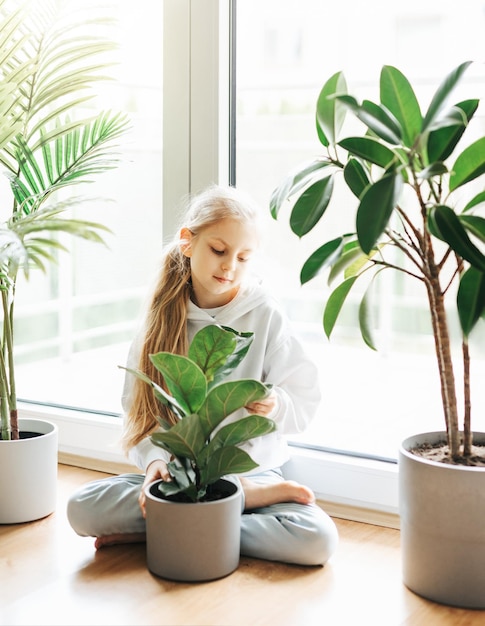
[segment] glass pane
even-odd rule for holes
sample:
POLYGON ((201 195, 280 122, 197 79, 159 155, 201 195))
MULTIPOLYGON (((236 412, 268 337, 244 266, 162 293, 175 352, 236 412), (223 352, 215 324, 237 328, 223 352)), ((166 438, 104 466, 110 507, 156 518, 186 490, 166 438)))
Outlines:
MULTIPOLYGON (((290 170, 321 153, 316 137, 314 115, 316 100, 324 82, 337 71, 344 71, 351 92, 362 98, 377 99, 380 67, 394 64, 419 88, 418 99, 426 104, 442 78, 464 60, 481 60, 485 22, 483 1, 469 0, 466 12, 456 11, 456 5, 439 1, 392 3, 376 0, 346 0, 330 5, 320 0, 241 0, 237 6, 237 60, 236 185, 251 192, 267 208, 271 193, 290 170)), ((320 366, 323 400, 321 412, 307 432, 294 441, 394 459, 402 437, 426 430, 443 430, 441 401, 427 310, 420 286, 394 273, 381 288, 379 296, 383 305, 378 321, 381 347, 377 353, 364 346, 356 322, 358 297, 345 304, 345 313, 329 342, 322 329, 322 312, 329 289, 324 276, 301 287, 298 273, 307 257, 335 233, 354 226, 346 222, 344 197, 341 214, 334 209, 333 222, 328 221, 325 234, 318 227, 299 241, 288 226, 289 210, 274 221, 267 215, 266 241, 267 263, 263 272, 320 366)), ((475 382, 474 429, 485 430, 485 395, 479 389, 485 373, 485 336, 483 330, 474 336, 472 351, 477 359, 473 376, 475 382)), ((478 62, 469 72, 456 97, 484 97, 484 66, 478 62)), ((483 135, 485 124, 483 113, 475 122, 477 132, 483 135)))
MULTIPOLYGON (((113 55, 114 67, 108 70, 116 82, 99 85, 95 110, 113 109, 128 112, 132 122, 132 130, 123 137, 119 168, 100 175, 81 193, 100 199, 79 211, 78 217, 104 223, 113 233, 106 236, 108 248, 80 240, 66 242, 72 253, 59 253, 59 266, 49 269, 46 276, 34 273, 27 285, 20 280, 17 292, 18 398, 118 414, 124 373, 117 365, 125 365, 128 347, 140 315, 141 305, 154 274, 162 243, 161 187, 162 149, 162 4, 157 0, 142 0, 136 3, 113 2, 107 14, 117 20, 117 27, 110 34, 119 41, 119 48, 113 55)), ((78 5, 86 10, 87 2, 79 0, 78 5)))

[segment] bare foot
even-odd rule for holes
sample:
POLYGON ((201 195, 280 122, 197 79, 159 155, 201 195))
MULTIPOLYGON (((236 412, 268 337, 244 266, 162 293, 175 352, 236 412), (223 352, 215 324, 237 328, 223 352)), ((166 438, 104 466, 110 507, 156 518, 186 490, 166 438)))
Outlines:
POLYGON ((146 541, 146 533, 119 533, 121 534, 116 534, 97 537, 95 541, 95 549, 98 549, 109 546, 114 545, 130 543, 142 543, 146 541))
POLYGON ((265 485, 256 483, 247 478, 240 478, 245 497, 245 510, 263 507, 283 502, 295 502, 301 504, 310 504, 315 502, 315 496, 311 489, 294 481, 289 480, 274 484, 267 484, 265 485))

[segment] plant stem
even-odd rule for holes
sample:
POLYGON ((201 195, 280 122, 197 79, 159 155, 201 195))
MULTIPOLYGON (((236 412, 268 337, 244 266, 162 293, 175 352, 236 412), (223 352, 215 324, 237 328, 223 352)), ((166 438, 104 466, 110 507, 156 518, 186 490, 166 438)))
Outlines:
POLYGON ((463 365, 464 404, 463 446, 463 456, 471 456, 473 439, 471 429, 471 396, 470 373, 470 357, 468 341, 465 337, 462 343, 463 365))
POLYGON ((444 295, 441 289, 438 269, 434 261, 432 245, 428 234, 424 235, 428 240, 426 248, 427 252, 425 260, 426 266, 429 273, 425 280, 430 308, 435 347, 438 363, 443 407, 447 432, 448 443, 451 456, 455 459, 460 456, 460 444, 454 374, 451 353, 451 345, 447 320, 444 301, 444 295))

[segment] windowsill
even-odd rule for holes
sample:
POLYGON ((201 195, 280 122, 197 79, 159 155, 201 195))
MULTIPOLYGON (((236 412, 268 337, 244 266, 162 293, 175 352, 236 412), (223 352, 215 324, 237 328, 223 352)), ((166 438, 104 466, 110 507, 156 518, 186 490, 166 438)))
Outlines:
MULTIPOLYGON (((286 476, 312 487, 320 504, 331 516, 397 528, 399 523, 397 486, 398 468, 395 464, 296 447, 292 447, 292 459, 285 466, 286 476)), ((119 446, 122 425, 120 417, 87 413, 72 410, 25 403, 18 406, 21 417, 49 420, 57 425, 59 430, 59 462, 114 474, 140 471, 127 461, 119 446)))

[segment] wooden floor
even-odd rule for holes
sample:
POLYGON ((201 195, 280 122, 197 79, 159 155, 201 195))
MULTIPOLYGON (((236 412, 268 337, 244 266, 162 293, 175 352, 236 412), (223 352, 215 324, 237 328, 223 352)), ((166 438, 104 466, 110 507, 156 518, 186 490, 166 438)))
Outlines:
POLYGON ((0 623, 4 626, 27 625, 86 625, 227 626, 347 626, 351 624, 381 626, 446 626, 451 625, 472 626, 485 624, 485 611, 468 611, 438 605, 418 597, 403 586, 400 577, 399 530, 336 519, 341 538, 338 550, 325 568, 306 568, 243 558, 237 571, 222 580, 199 584, 175 583, 155 577, 146 569, 145 545, 114 546, 95 552, 92 539, 78 537, 69 526, 65 513, 65 500, 74 487, 103 474, 67 466, 59 466, 59 496, 57 511, 45 519, 25 524, 0 526, 0 623))

